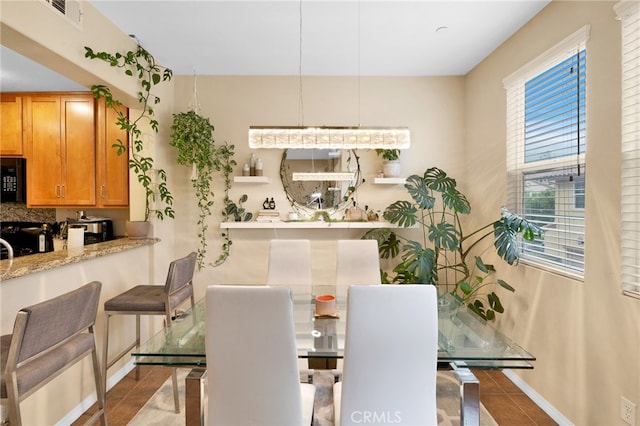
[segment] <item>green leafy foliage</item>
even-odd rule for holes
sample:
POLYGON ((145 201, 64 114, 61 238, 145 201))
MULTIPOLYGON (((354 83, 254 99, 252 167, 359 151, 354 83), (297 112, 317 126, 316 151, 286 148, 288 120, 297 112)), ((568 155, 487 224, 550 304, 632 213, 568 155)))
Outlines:
POLYGON ((398 149, 376 149, 376 151, 377 155, 381 156, 384 160, 391 161, 395 161, 399 159, 400 154, 400 150, 398 149))
POLYGON ((494 278, 496 271, 494 265, 487 263, 478 255, 472 255, 482 242, 493 235, 493 245, 499 257, 510 265, 516 264, 519 258, 518 234, 529 241, 542 236, 542 230, 525 219, 503 208, 498 219, 469 233, 463 231, 460 216, 471 214, 471 206, 465 196, 457 190, 456 181, 439 168, 433 167, 426 170, 422 176, 414 175, 408 177, 405 186, 411 200, 399 200, 389 205, 383 213, 385 219, 401 228, 420 226, 422 241, 412 240, 390 229, 375 229, 367 232, 363 238, 377 240, 381 259, 391 259, 400 258, 393 269, 393 274, 382 273, 384 282, 430 284, 444 286, 446 290, 487 321, 495 319, 497 313, 504 313, 504 308, 498 295, 494 292, 486 292, 489 286, 495 285, 512 292, 516 290, 503 280, 494 278))
POLYGON ((212 207, 214 203, 214 194, 211 189, 215 172, 220 171, 223 167, 223 163, 217 151, 213 137, 214 128, 209 119, 192 110, 184 113, 173 114, 173 121, 170 136, 170 145, 177 149, 177 155, 176 160, 178 164, 191 166, 195 168, 195 174, 192 178, 192 183, 195 193, 199 215, 197 224, 199 228, 197 233, 200 242, 200 246, 197 251, 197 261, 198 269, 202 269, 206 264, 205 260, 207 248, 207 235, 208 225, 206 220, 212 213, 212 207))
POLYGON ((112 54, 104 51, 95 51, 91 48, 85 46, 85 58, 101 60, 113 67, 122 69, 124 74, 137 80, 140 89, 137 93, 137 98, 140 104, 140 115, 130 117, 116 107, 123 104, 119 101, 114 99, 110 88, 103 85, 92 85, 91 90, 96 99, 104 98, 106 107, 114 110, 117 115, 116 125, 129 135, 128 141, 119 140, 111 146, 116 149, 119 156, 130 152, 129 166, 134 172, 145 193, 145 209, 144 220, 148 221, 151 214, 155 214, 156 218, 162 220, 166 217, 174 218, 175 213, 172 206, 173 202, 173 197, 166 184, 167 179, 166 172, 162 169, 154 169, 154 159, 141 154, 144 149, 144 143, 140 126, 145 121, 154 132, 158 132, 159 124, 154 115, 154 110, 152 106, 160 103, 160 98, 152 93, 153 87, 165 81, 170 81, 173 75, 170 69, 159 66, 152 55, 138 44, 136 51, 129 51, 123 54, 118 52, 112 54), (159 206, 154 205, 159 200, 159 206))

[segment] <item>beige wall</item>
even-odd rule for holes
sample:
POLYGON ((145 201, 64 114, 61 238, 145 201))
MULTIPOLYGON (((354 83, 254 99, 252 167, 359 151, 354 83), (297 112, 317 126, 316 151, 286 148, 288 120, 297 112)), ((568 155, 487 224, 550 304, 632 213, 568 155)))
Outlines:
MULTIPOLYGON (((516 287, 517 293, 502 295, 507 311, 498 326, 538 357, 535 370, 518 372, 522 379, 570 420, 578 425, 601 425, 622 424, 619 418, 620 395, 640 404, 640 302, 619 295, 619 125, 619 23, 614 20, 613 2, 553 2, 466 77, 408 78, 361 78, 360 96, 356 78, 304 78, 304 124, 337 125, 403 125, 411 127, 413 147, 401 157, 403 174, 419 173, 435 164, 455 176, 481 219, 492 219, 504 201, 505 149, 503 78, 584 24, 592 25, 588 51, 588 146, 586 272, 584 282, 564 278, 529 267, 499 268, 502 277, 516 287)), ((79 32, 54 19, 39 2, 2 2, 2 43, 85 84, 108 83, 131 102, 134 89, 103 64, 83 59, 83 45, 110 51, 130 49, 134 45, 85 3, 85 29, 79 32)), ((215 141, 235 144, 239 166, 248 159, 247 130, 250 125, 298 125, 298 79, 294 77, 197 77, 200 112, 213 121, 215 141)), ((178 219, 154 224, 154 233, 163 239, 149 258, 154 282, 163 281, 168 260, 196 248, 195 224, 197 216, 188 177, 191 171, 172 162, 175 154, 167 142, 172 112, 186 111, 191 100, 193 77, 178 76, 161 92, 162 104, 157 113, 162 129, 155 146, 158 163, 168 170, 178 219)), ((308 231, 301 234, 290 231, 233 231, 232 257, 220 268, 207 268, 196 275, 197 290, 201 296, 206 286, 215 283, 260 283, 266 275, 267 241, 272 238, 303 237, 313 239, 315 283, 322 284, 333 280, 335 238, 359 238, 359 231, 308 231)), ((248 209, 257 211, 266 196, 274 197, 280 211, 288 211, 277 172, 282 150, 255 150, 265 163, 265 173, 272 181, 267 185, 234 184, 231 195, 235 201, 243 193, 249 194, 248 209)), ((379 162, 373 152, 360 153, 366 183, 359 192, 358 201, 379 210, 405 193, 399 187, 371 184, 379 162)), ((213 261, 219 252, 218 218, 211 219, 208 259, 213 261)), ((48 392, 38 400, 42 404, 74 405, 48 392)), ((122 274, 105 267, 98 271, 115 280, 122 274)), ((221 205, 220 184, 216 185, 216 211, 221 205)))
POLYGON ((465 180, 472 204, 482 209, 486 216, 505 202, 505 93, 501 80, 585 24, 591 24, 591 35, 587 45, 587 93, 586 262, 585 281, 573 280, 525 266, 503 269, 505 279, 517 289, 515 295, 504 295, 508 313, 499 321, 500 328, 537 357, 534 370, 517 372, 519 376, 576 425, 620 425, 620 397, 624 397, 640 404, 640 301, 622 296, 620 290, 620 31, 613 9, 614 2, 594 2, 554 1, 470 73, 466 79, 467 142, 466 149, 468 172, 465 180))
MULTIPOLYGON (((361 78, 359 102, 357 78, 333 78, 305 77, 303 81, 304 125, 368 125, 407 126, 411 128, 412 147, 401 154, 403 175, 421 173, 430 165, 438 165, 454 175, 462 175, 464 106, 463 77, 405 78, 361 78)), ((299 114, 298 100, 299 86, 297 77, 233 77, 197 76, 197 93, 201 115, 208 116, 215 127, 214 138, 218 144, 227 141, 235 146, 237 166, 235 174, 240 175, 242 166, 250 157, 247 134, 250 125, 297 125, 299 114)), ((325 230, 294 231, 281 229, 276 231, 254 230, 231 230, 233 243, 231 257, 220 267, 200 270, 198 281, 199 290, 203 295, 205 285, 213 283, 233 283, 248 284, 265 282, 269 240, 273 238, 308 238, 314 240, 313 282, 319 285, 334 282, 335 240, 339 238, 359 238, 365 231, 325 230)), ((253 150, 264 162, 264 173, 270 180, 270 185, 234 183, 230 198, 236 201, 242 193, 250 198, 245 204, 248 210, 257 213, 266 197, 274 197, 278 210, 284 214, 291 209, 286 200, 279 175, 282 149, 253 150)), ((358 203, 380 211, 390 203, 406 195, 401 185, 373 185, 373 178, 382 165, 374 150, 359 150, 361 168, 366 181, 358 192, 358 203)), ((187 180, 189 169, 181 167, 175 169, 176 180, 183 182, 177 194, 177 225, 181 230, 176 236, 178 251, 194 247, 197 213, 193 196, 187 180)), ((175 79, 175 111, 187 111, 192 101, 193 76, 183 76, 175 79)), ((208 260, 213 261, 220 252, 219 216, 210 221, 208 260)), ((214 212, 218 213, 221 206, 223 188, 218 180, 214 212)))

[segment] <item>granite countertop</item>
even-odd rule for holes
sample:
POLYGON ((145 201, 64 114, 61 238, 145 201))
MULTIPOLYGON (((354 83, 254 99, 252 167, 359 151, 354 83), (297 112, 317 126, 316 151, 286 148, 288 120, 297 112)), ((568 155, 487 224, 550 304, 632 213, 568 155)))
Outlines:
POLYGON ((86 245, 82 248, 70 250, 64 250, 18 257, 12 260, 4 260, 0 261, 0 279, 4 281, 38 272, 42 272, 63 266, 88 260, 107 255, 158 243, 161 239, 155 238, 132 239, 130 238, 121 238, 100 243, 86 245))

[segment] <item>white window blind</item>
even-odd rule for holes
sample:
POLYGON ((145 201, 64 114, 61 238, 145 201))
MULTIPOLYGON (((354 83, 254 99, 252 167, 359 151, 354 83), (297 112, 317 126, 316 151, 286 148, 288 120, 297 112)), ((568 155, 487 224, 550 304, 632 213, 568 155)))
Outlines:
POLYGON ((615 4, 615 10, 622 23, 622 120, 621 127, 622 149, 622 181, 621 196, 622 200, 621 211, 622 215, 621 262, 621 285, 623 293, 627 295, 640 298, 640 4, 635 1, 626 1, 615 4))
POLYGON ((584 237, 586 122, 587 99, 586 46, 590 27, 585 26, 504 80, 507 98, 507 207, 543 228, 545 237, 532 242, 521 241, 521 261, 538 265, 546 269, 576 277, 582 277, 584 269, 584 237))

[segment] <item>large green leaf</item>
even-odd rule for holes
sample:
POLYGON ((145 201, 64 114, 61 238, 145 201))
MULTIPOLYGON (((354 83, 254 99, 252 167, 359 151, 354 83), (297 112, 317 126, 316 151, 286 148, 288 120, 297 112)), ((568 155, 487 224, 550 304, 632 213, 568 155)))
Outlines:
POLYGON ((415 276, 418 281, 416 282, 427 284, 431 283, 435 284, 437 281, 437 269, 435 251, 430 248, 423 248, 417 241, 410 241, 403 246, 403 255, 402 257, 405 270, 415 276))
POLYGON ((452 251, 456 250, 459 244, 460 232, 456 229, 454 225, 446 222, 439 222, 428 226, 428 234, 429 240, 433 242, 436 247, 452 251))
POLYGON ((411 202, 403 200, 399 200, 388 206, 383 215, 385 219, 394 224, 396 224, 400 227, 409 227, 414 226, 417 220, 416 216, 417 210, 411 202))
POLYGON ((396 257, 400 251, 400 241, 395 234, 388 228, 370 229, 361 239, 372 239, 377 241, 380 256, 385 259, 396 257))
POLYGON ((405 186, 408 192, 421 209, 432 209, 435 205, 435 198, 431 196, 429 191, 424 180, 421 176, 415 175, 410 175, 407 179, 405 186))
POLYGON ((443 193, 451 189, 456 189, 456 183, 455 179, 448 177, 446 173, 442 170, 436 167, 433 167, 426 170, 424 174, 424 181, 427 187, 432 190, 443 193))
POLYGON ((495 292, 491 292, 491 293, 487 295, 487 297, 489 304, 491 308, 492 309, 499 313, 503 313, 504 312, 504 308, 502 304, 499 297, 495 292))
POLYGON ((509 264, 512 265, 519 259, 519 250, 516 237, 517 233, 516 234, 517 229, 512 228, 506 220, 501 219, 493 223, 495 240, 494 245, 497 250, 498 255, 509 264))
POLYGON ((458 191, 455 187, 450 188, 442 192, 442 197, 443 203, 446 207, 455 212, 463 214, 469 214, 471 210, 470 204, 464 195, 458 191))
POLYGON ((506 289, 512 292, 515 292, 515 289, 510 285, 503 280, 499 279, 497 280, 497 284, 506 289))

